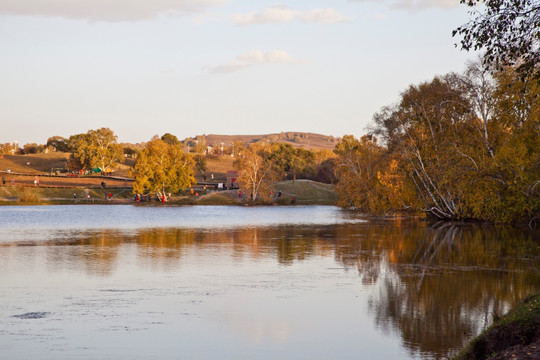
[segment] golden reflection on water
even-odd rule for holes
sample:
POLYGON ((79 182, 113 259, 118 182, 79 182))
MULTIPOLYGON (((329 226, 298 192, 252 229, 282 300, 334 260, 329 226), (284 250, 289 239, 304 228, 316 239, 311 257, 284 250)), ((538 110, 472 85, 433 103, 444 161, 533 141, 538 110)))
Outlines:
MULTIPOLYGON (((358 280, 369 293, 368 308, 378 328, 385 332, 398 332, 404 345, 412 355, 440 358, 457 349, 490 323, 493 314, 501 314, 527 295, 540 290, 540 254, 537 233, 523 230, 466 224, 430 224, 414 221, 381 221, 364 224, 349 224, 305 227, 299 226, 199 230, 193 229, 147 229, 126 233, 113 230, 93 231, 79 235, 75 240, 58 240, 48 244, 48 267, 69 267, 82 269, 91 276, 110 277, 121 264, 124 249, 127 245, 134 251, 138 266, 144 269, 173 271, 181 267, 184 262, 196 263, 198 257, 229 258, 232 264, 243 261, 271 261, 294 270, 294 265, 316 257, 332 257, 340 267, 358 272, 358 280)), ((273 331, 281 334, 285 331, 283 325, 277 324, 273 331)))

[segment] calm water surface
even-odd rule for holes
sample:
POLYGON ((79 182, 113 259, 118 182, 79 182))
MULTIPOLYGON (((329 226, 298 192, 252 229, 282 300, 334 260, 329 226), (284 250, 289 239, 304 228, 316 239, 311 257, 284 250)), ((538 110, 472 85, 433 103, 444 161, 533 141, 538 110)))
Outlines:
POLYGON ((494 313, 503 313, 529 293, 540 291, 540 242, 538 232, 476 225, 429 224, 407 219, 384 220, 371 218, 332 207, 211 207, 62 206, 0 207, 0 359, 360 359, 445 359, 490 323, 494 313))

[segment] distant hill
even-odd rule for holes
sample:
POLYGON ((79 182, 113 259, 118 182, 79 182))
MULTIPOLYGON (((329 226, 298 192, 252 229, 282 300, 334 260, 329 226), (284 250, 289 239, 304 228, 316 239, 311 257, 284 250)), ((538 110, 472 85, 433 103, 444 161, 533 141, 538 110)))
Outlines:
POLYGON ((208 146, 217 147, 221 146, 221 142, 226 147, 230 147, 234 141, 238 141, 246 145, 253 143, 288 143, 295 147, 302 147, 306 149, 326 149, 333 150, 339 139, 333 136, 312 133, 300 132, 281 132, 281 133, 257 135, 220 135, 214 134, 204 135, 200 135, 193 138, 186 138, 183 142, 191 146, 195 141, 204 138, 208 146))

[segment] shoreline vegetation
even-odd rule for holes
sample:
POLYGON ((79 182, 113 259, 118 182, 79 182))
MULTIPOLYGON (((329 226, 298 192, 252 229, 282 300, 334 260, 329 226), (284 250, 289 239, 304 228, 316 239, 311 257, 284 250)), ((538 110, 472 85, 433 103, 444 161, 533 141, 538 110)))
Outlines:
POLYGON ((487 359, 494 360, 513 359, 530 360, 540 358, 540 293, 528 297, 506 314, 499 317, 494 314, 494 321, 492 325, 482 333, 469 342, 466 346, 453 360, 482 360, 487 359))
MULTIPOLYGON (((171 196, 167 201, 165 205, 336 205, 337 195, 334 189, 334 185, 307 180, 290 180, 273 183, 271 193, 265 201, 251 201, 243 192, 240 198, 238 189, 230 190, 196 190, 192 195, 189 190, 185 190, 171 196)), ((84 205, 93 204, 127 204, 144 206, 149 205, 164 205, 155 196, 149 202, 147 197, 137 203, 130 187, 111 187, 99 188, 77 187, 39 187, 15 185, 0 186, 0 205, 49 205, 72 204, 84 205)))
MULTIPOLYGON (((118 142, 112 129, 102 128, 64 138, 57 136, 50 137, 46 145, 26 144, 22 148, 15 144, 0 144, 0 187, 35 187, 41 190, 3 190, 0 194, 0 203, 129 203, 131 196, 135 203, 160 202, 174 204, 228 205, 317 204, 333 205, 378 216, 407 215, 447 221, 472 221, 502 224, 526 224, 535 228, 540 220, 540 137, 538 133, 538 116, 540 109, 540 87, 519 80, 510 68, 489 79, 490 92, 501 107, 489 120, 478 118, 471 97, 477 86, 475 74, 449 74, 409 88, 402 96, 399 105, 383 108, 374 118, 370 133, 358 139, 349 134, 337 139, 318 134, 300 132, 263 136, 246 143, 229 138, 230 143, 208 143, 206 135, 180 140, 173 134, 155 135, 147 142, 132 144, 118 142), (504 95, 511 84, 521 91, 531 91, 528 108, 518 122, 509 112, 504 95), (484 134, 491 131, 488 147, 475 126, 480 119, 485 122, 484 134), (458 109, 448 105, 459 103, 458 109)), ((471 64, 468 71, 478 70, 478 64, 471 64)))

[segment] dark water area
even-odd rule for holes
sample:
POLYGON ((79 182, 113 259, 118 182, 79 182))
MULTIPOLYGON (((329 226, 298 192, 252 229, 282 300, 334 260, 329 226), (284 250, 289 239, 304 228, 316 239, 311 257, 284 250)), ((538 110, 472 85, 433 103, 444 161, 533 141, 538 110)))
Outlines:
POLYGON ((142 359, 446 359, 491 323, 494 314, 503 314, 528 294, 540 291, 540 239, 538 231, 473 224, 429 223, 414 219, 378 219, 326 206, 272 207, 240 207, 33 206, 27 207, 0 207, 0 359, 115 359, 119 358, 142 359))

